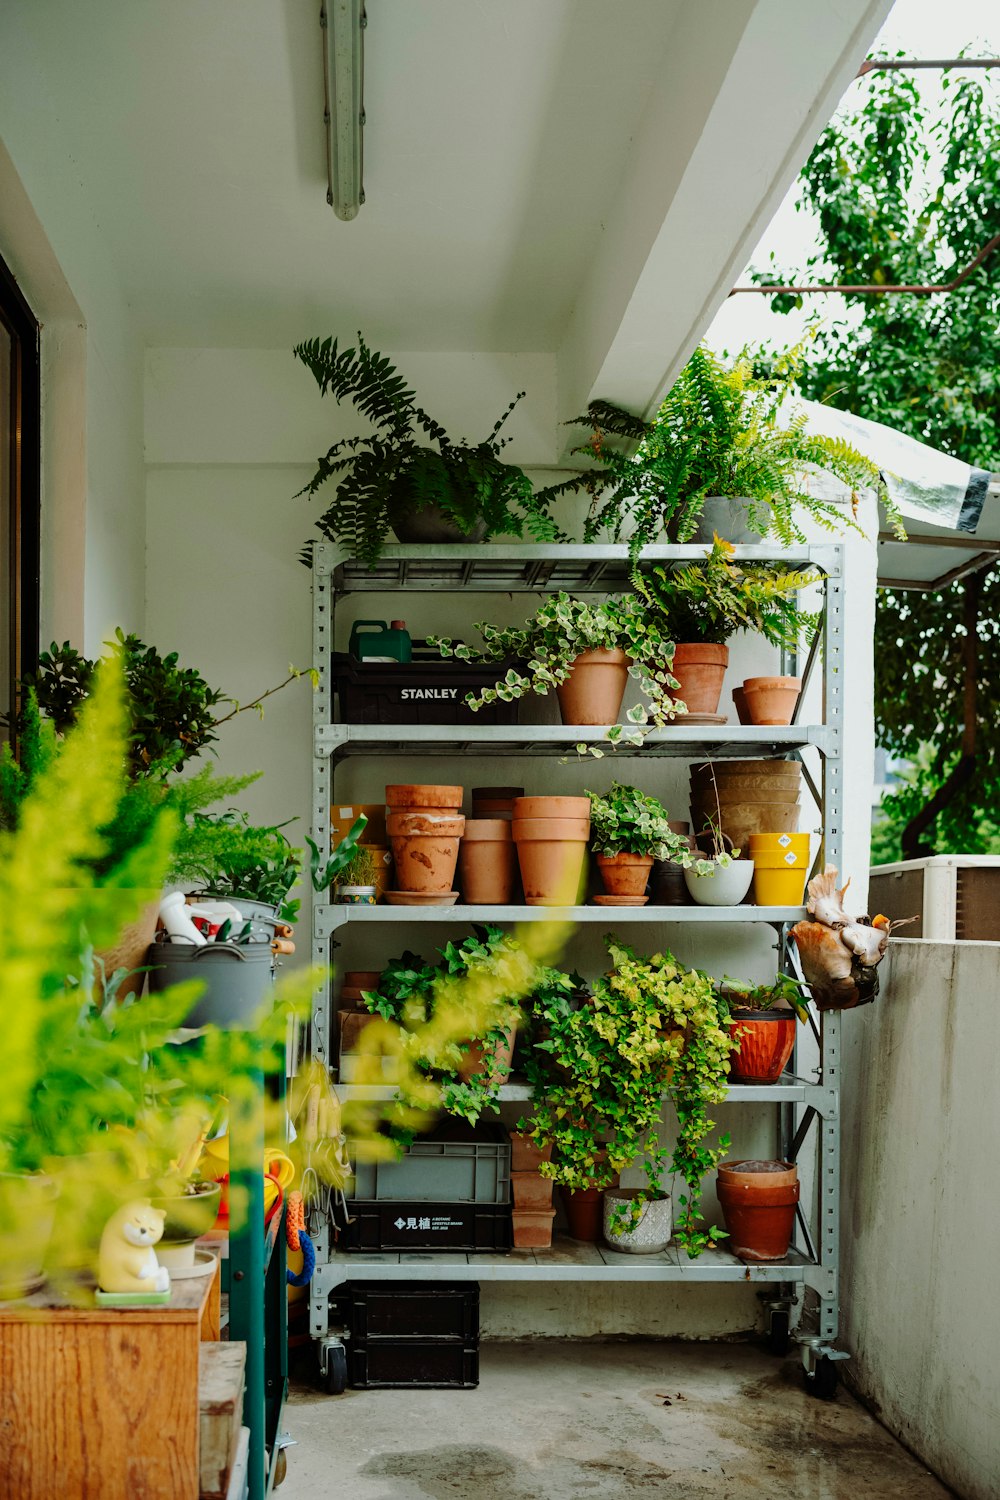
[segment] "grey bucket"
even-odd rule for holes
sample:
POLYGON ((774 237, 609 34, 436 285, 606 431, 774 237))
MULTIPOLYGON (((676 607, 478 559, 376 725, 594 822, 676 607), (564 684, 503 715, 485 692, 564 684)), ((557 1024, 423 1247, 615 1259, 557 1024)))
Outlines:
POLYGON ((197 946, 185 943, 153 943, 146 962, 150 965, 149 984, 151 992, 161 991, 174 984, 196 979, 204 981, 206 989, 186 1018, 184 1025, 193 1028, 211 1024, 226 1029, 245 1026, 262 1011, 270 996, 272 977, 272 957, 269 943, 240 944, 218 943, 197 946))

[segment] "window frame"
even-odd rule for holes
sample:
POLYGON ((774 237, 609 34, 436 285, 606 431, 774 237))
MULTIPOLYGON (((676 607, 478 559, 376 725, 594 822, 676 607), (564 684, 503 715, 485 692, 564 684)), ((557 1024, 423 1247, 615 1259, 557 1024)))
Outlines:
POLYGON ((0 256, 0 318, 11 338, 12 364, 10 425, 9 492, 0 496, 0 503, 9 509, 9 573, 11 585, 6 618, 0 618, 0 628, 8 633, 11 670, 10 698, 0 708, 13 721, 20 707, 17 682, 37 667, 40 645, 41 461, 41 381, 39 324, 9 267, 0 256))

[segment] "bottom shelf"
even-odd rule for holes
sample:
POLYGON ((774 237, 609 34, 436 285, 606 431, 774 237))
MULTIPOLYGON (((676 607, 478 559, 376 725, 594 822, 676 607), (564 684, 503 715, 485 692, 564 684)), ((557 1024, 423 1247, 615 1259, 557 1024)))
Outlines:
POLYGON ((528 1250, 505 1253, 368 1252, 336 1254, 327 1265, 317 1268, 317 1273, 329 1287, 347 1280, 371 1279, 510 1281, 619 1281, 756 1282, 801 1281, 812 1262, 805 1254, 792 1249, 781 1262, 746 1263, 723 1250, 707 1250, 694 1260, 672 1243, 662 1254, 633 1255, 557 1236, 550 1250, 528 1250))

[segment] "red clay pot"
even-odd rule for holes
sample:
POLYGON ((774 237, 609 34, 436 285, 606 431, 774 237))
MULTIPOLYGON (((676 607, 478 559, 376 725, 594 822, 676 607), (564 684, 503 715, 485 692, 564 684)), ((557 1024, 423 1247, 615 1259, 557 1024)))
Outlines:
POLYGON ((410 809, 461 809, 464 790, 459 785, 397 784, 385 786, 386 805, 394 812, 404 811, 410 809))
POLYGON ((737 714, 739 724, 748 725, 753 722, 746 700, 744 690, 741 686, 732 690, 732 695, 737 714))
POLYGON ((599 1243, 603 1234, 603 1190, 596 1187, 581 1189, 570 1189, 562 1187, 562 1198, 567 1218, 568 1232, 573 1239, 590 1243, 599 1243))
POLYGON ((512 1215, 513 1227, 513 1241, 515 1249, 546 1249, 551 1247, 552 1239, 552 1225, 556 1210, 550 1207, 536 1210, 520 1210, 515 1208, 512 1215))
POLYGON ((597 853, 596 860, 606 894, 611 895, 638 897, 644 896, 653 864, 653 856, 638 855, 624 852, 611 856, 597 853))
POLYGON ((795 1222, 795 1212, 800 1190, 798 1181, 781 1181, 787 1174, 789 1164, 768 1162, 746 1163, 736 1165, 761 1169, 728 1174, 732 1180, 727 1181, 721 1168, 717 1181, 717 1192, 729 1238, 728 1248, 741 1259, 754 1262, 781 1260, 787 1255, 795 1222))
POLYGON ((386 822, 393 825, 398 817, 399 833, 390 832, 397 886, 400 891, 428 894, 444 894, 453 891, 461 834, 464 828, 464 818, 426 811, 414 814, 390 814, 386 822))
POLYGON ((536 1172, 539 1165, 550 1160, 552 1153, 552 1143, 540 1148, 526 1136, 511 1131, 511 1172, 536 1172))
POLYGON ((538 1210, 551 1209, 554 1185, 552 1180, 541 1177, 536 1170, 523 1172, 512 1172, 511 1181, 514 1210, 538 1210))
POLYGON ((516 1028, 512 1026, 505 1029, 503 1038, 488 1045, 480 1040, 474 1040, 469 1043, 458 1069, 459 1076, 467 1083, 473 1078, 485 1075, 491 1085, 500 1086, 506 1083, 510 1075, 516 1032, 516 1028))
POLYGON ((743 1009, 735 1012, 728 1026, 730 1036, 739 1041, 739 1050, 730 1054, 730 1082, 776 1084, 794 1049, 797 1021, 794 1014, 743 1009))
POLYGON ((513 899, 516 870, 516 855, 511 822, 499 818, 467 820, 459 853, 459 869, 460 883, 464 904, 509 904, 513 899))
POLYGON ((612 725, 617 723, 625 691, 629 662, 624 650, 589 650, 577 657, 565 682, 558 685, 556 690, 563 723, 567 725, 612 725))
POLYGON ((744 680, 743 691, 751 722, 758 725, 790 725, 801 688, 801 677, 758 677, 744 680))
POLYGON ((676 646, 671 672, 680 685, 673 696, 684 703, 689 714, 710 715, 717 713, 729 656, 729 646, 716 644, 681 644, 676 646))

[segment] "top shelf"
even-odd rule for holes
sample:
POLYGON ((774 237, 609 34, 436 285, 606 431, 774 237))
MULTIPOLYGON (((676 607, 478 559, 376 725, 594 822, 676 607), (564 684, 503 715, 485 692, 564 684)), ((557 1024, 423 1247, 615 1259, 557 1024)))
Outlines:
MULTIPOLYGON (((345 558, 341 549, 327 542, 315 548, 314 571, 330 577, 337 593, 413 591, 433 592, 463 589, 476 592, 609 593, 628 588, 630 567, 628 547, 623 544, 511 544, 387 545, 373 569, 353 558, 345 558)), ((836 544, 806 545, 790 548, 764 543, 758 546, 736 546, 733 557, 743 561, 779 560, 798 566, 813 564, 829 574, 840 574, 842 548, 836 544)), ((641 550, 640 564, 701 561, 706 555, 705 543, 678 545, 654 545, 641 550)))

